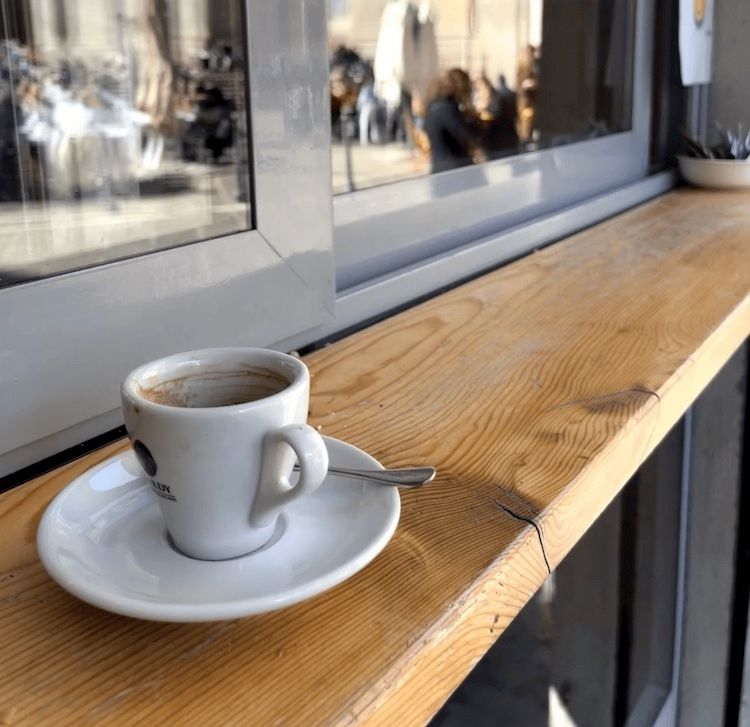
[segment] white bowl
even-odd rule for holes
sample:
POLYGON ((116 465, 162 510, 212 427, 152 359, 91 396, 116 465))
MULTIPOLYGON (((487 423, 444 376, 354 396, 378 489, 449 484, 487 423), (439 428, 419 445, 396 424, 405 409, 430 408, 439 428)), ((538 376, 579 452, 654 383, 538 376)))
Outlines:
POLYGON ((724 160, 696 158, 678 155, 677 159, 681 173, 687 181, 696 186, 723 189, 729 189, 750 188, 750 160, 724 160))

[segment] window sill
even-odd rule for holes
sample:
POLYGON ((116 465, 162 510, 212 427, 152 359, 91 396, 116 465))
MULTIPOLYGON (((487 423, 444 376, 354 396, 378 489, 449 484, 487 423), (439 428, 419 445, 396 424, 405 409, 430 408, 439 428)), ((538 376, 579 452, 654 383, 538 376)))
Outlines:
POLYGON ((57 587, 45 574, 33 548, 36 525, 45 505, 72 477, 126 446, 118 442, 0 497, 0 603, 0 637, 5 644, 3 708, 22 721, 114 721, 139 718, 205 721, 219 712, 226 723, 252 713, 254 721, 403 724, 422 723, 433 714, 640 465, 750 333, 750 267, 747 262, 750 221, 747 193, 712 193, 685 189, 663 196, 347 338, 307 357, 312 373, 311 419, 325 433, 353 442, 389 466, 430 463, 438 466, 439 479, 424 491, 402 492, 402 519, 390 545, 364 572, 319 598, 284 611, 223 624, 179 626, 121 619, 80 603, 57 587))

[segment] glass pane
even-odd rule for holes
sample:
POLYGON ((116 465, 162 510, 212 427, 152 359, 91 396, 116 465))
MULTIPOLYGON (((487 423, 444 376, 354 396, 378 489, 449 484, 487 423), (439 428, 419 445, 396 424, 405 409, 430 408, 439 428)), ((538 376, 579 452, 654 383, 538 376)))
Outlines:
POLYGON ((0 0, 0 286, 248 229, 251 222, 243 0, 0 0))
POLYGON ((330 77, 333 142, 332 150, 334 194, 408 178, 450 170, 503 157, 619 132, 631 128, 634 4, 631 0, 434 0, 430 2, 403 0, 329 0, 330 77))

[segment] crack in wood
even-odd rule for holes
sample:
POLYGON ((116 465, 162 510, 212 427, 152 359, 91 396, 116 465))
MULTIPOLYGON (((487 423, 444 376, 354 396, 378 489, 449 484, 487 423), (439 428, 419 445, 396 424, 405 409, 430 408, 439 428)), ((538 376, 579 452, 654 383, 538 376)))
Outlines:
POLYGON ((538 524, 531 518, 516 513, 501 502, 497 498, 493 498, 493 500, 498 507, 515 519, 528 523, 534 528, 537 534, 545 564, 550 575, 552 573, 549 562, 547 558, 545 547, 543 541, 541 530, 538 524))

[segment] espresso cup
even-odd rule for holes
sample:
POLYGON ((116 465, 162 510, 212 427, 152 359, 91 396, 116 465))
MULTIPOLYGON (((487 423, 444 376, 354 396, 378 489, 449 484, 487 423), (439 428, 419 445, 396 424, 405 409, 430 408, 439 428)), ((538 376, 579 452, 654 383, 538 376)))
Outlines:
POLYGON ((122 408, 127 432, 137 457, 161 509, 169 535, 177 548, 194 559, 219 560, 245 555, 263 546, 273 534, 277 518, 286 505, 318 488, 327 474, 328 453, 321 435, 306 423, 309 398, 309 372, 301 360, 282 353, 257 348, 215 348, 177 354, 142 365, 127 376, 121 388, 122 408), (299 479, 292 485, 289 480, 296 459, 299 464, 299 479))

